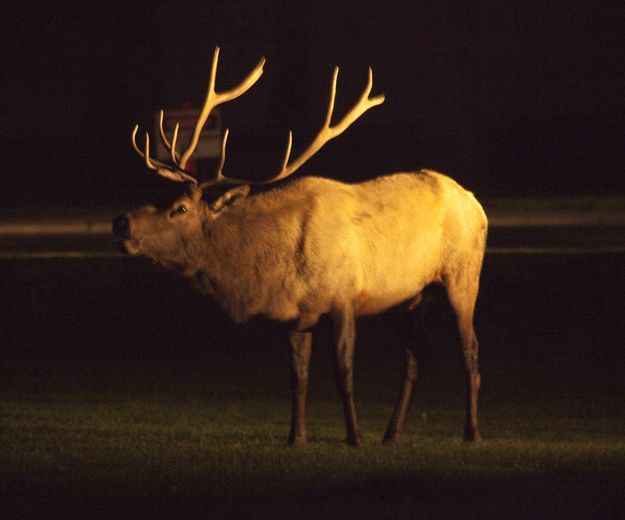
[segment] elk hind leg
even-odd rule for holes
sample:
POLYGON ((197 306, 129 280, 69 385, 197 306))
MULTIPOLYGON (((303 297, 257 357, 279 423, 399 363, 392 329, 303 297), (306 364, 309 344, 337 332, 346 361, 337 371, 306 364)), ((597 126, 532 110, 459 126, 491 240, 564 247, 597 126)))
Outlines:
POLYGON ((411 341, 410 345, 405 348, 405 370, 401 388, 394 410, 383 438, 383 442, 390 443, 398 442, 404 429, 410 404, 412 394, 423 359, 423 347, 427 341, 426 306, 425 302, 432 297, 428 294, 420 293, 409 306, 409 310, 413 312, 409 321, 411 341))
POLYGON ((477 273, 467 280, 453 282, 447 285, 447 290, 450 303, 456 314, 463 351, 466 373, 466 416, 464 437, 465 441, 474 442, 480 442, 481 438, 478 426, 478 395, 481 384, 481 377, 479 371, 479 362, 478 358, 479 344, 475 334, 473 321, 478 289, 479 269, 477 273))
POLYGON ((414 385, 417 377, 417 358, 413 348, 407 346, 405 350, 406 360, 405 374, 400 393, 393 413, 383 438, 383 442, 392 443, 398 442, 404 428, 414 385))
POLYGON ((355 321, 353 309, 348 303, 333 311, 333 317, 335 329, 336 347, 337 386, 342 400, 345 419, 347 436, 346 440, 349 445, 356 446, 361 445, 362 440, 358 431, 356 414, 353 396, 354 383, 353 378, 353 367, 355 340, 355 321))
POLYGON ((291 426, 288 441, 289 445, 306 444, 306 429, 305 410, 309 376, 309 370, 312 340, 312 332, 305 332, 293 331, 290 336, 291 348, 292 376, 291 384, 292 394, 292 403, 291 426))

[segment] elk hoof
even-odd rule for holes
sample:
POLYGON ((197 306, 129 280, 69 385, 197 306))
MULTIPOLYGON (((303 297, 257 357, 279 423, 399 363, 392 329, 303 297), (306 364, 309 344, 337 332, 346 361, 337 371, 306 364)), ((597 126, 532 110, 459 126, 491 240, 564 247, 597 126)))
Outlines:
POLYGON ((296 437, 289 437, 288 441, 288 445, 291 446, 301 446, 306 445, 307 441, 305 436, 298 436, 296 437))
POLYGON ((400 438, 401 432, 394 428, 389 426, 385 432, 382 441, 385 444, 395 444, 399 442, 400 438))
POLYGON ((358 447, 362 445, 362 438, 358 433, 357 435, 348 437, 346 441, 347 444, 353 447, 358 447))
POLYGON ((464 441, 469 443, 478 444, 482 442, 481 434, 477 431, 473 432, 465 432, 464 439, 464 441))

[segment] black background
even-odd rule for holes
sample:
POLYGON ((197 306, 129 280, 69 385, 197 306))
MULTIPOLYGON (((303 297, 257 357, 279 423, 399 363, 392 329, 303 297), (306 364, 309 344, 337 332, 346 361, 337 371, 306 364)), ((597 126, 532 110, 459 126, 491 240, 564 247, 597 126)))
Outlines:
POLYGON ((129 146, 129 133, 136 122, 148 127, 155 110, 202 102, 214 46, 222 47, 217 89, 229 88, 249 71, 263 54, 267 59, 264 76, 247 95, 224 108, 224 125, 232 128, 227 169, 228 175, 260 179, 274 173, 281 159, 289 127, 295 131, 294 153, 309 141, 324 117, 332 66, 341 65, 336 115, 347 109, 365 85, 367 65, 374 67, 374 93, 386 93, 387 102, 367 113, 358 123, 305 166, 299 174, 316 174, 355 181, 395 170, 428 167, 444 171, 481 196, 625 194, 625 64, 625 20, 622 2, 491 2, 398 2, 295 2, 226 0, 197 3, 154 2, 105 3, 52 2, 35 6, 26 2, 5 6, 2 18, 3 57, 0 198, 7 204, 84 201, 89 202, 132 201, 159 189, 129 146))

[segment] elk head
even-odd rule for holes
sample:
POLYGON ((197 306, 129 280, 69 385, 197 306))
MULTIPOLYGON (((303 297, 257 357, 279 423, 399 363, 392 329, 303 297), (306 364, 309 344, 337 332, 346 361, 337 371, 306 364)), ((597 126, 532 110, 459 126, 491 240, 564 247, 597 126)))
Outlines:
POLYGON ((164 266, 185 271, 193 257, 198 253, 197 248, 213 222, 247 197, 251 184, 270 184, 290 176, 329 141, 342 133, 366 111, 384 102, 384 95, 369 97, 372 87, 372 71, 369 67, 368 82, 357 102, 338 123, 331 125, 339 68, 335 67, 332 79, 329 105, 323 126, 309 145, 297 158, 290 162, 293 138, 292 132, 289 132, 286 150, 278 173, 265 181, 255 182, 229 177, 223 174, 229 130, 225 131, 221 145, 220 161, 214 178, 201 183, 185 166, 196 149, 200 135, 210 113, 216 106, 239 97, 252 87, 263 73, 264 57, 260 61, 242 82, 230 90, 217 93, 215 86, 219 50, 216 46, 214 53, 206 98, 187 148, 180 154, 177 149, 178 123, 175 127, 170 141, 163 130, 163 111, 160 112, 160 137, 169 154, 170 162, 161 162, 151 158, 149 132, 145 134, 144 149, 140 149, 136 141, 138 125, 133 128, 131 139, 133 148, 144 160, 146 166, 164 178, 187 185, 186 192, 167 207, 146 206, 128 214, 117 217, 113 222, 113 232, 122 239, 125 250, 131 254, 144 254, 164 266), (218 185, 229 185, 234 186, 218 198, 209 202, 204 200, 204 192, 207 188, 218 185))

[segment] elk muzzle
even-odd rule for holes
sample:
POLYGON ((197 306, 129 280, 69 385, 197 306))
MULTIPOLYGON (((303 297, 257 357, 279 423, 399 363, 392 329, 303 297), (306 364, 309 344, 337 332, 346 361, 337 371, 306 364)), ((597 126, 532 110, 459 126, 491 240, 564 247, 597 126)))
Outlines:
POLYGON ((113 220, 112 225, 112 230, 113 234, 120 238, 125 239, 131 239, 130 230, 130 225, 129 220, 126 215, 120 215, 113 220))
POLYGON ((112 220, 112 231, 114 235, 121 239, 119 244, 121 251, 134 256, 142 253, 141 242, 136 236, 133 236, 131 221, 130 215, 121 215, 112 220))

